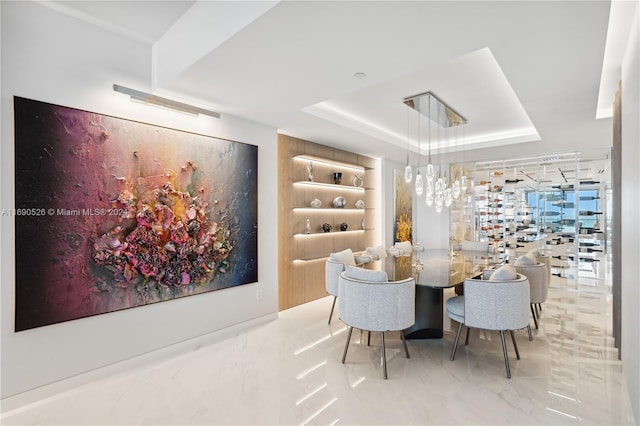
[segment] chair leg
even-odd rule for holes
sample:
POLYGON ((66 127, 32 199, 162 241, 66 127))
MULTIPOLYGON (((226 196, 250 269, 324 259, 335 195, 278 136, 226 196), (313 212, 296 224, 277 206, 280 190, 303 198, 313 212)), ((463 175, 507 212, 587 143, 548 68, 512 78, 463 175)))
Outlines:
POLYGON ((518 349, 516 342, 515 336, 513 330, 509 330, 513 344, 515 351, 517 359, 520 360, 520 357, 518 349))
POLYGON ((410 358, 406 342, 406 339, 404 335, 404 331, 400 331, 401 340, 402 340, 405 351, 406 357, 408 359, 410 358))
POLYGON ((455 339, 454 343, 450 357, 450 360, 453 361, 455 356, 456 351, 460 335, 463 324, 461 323, 459 323, 458 330, 457 330, 455 339))
POLYGON ((337 298, 337 296, 334 296, 334 298, 332 306, 329 317, 328 322, 329 326, 330 325, 334 310, 337 298))
POLYGON ((530 306, 532 314, 534 320, 535 328, 538 329, 538 324, 536 316, 534 310, 533 304, 530 305, 530 306))
POLYGON ((347 339, 343 355, 342 360, 343 365, 345 362, 346 357, 348 348, 352 333, 353 329, 352 325, 348 327, 348 332, 347 339))
POLYGON ((387 377, 387 371, 386 360, 385 345, 384 330, 382 333, 381 331, 382 349, 382 358, 383 366, 384 378, 386 381, 387 377))
POLYGON ((469 342, 469 339, 470 329, 471 328, 467 327, 466 332, 465 342, 465 346, 467 346, 469 342))
POLYGON ((510 380, 511 376, 509 364, 506 344, 503 330, 500 330, 500 335, 503 349, 505 364, 506 368, 507 376, 510 380))
POLYGON ((536 315, 536 316, 538 319, 540 315, 538 311, 538 305, 540 304, 535 303, 537 304, 534 304, 536 315))
POLYGON ((542 312, 542 308, 541 303, 536 304, 538 305, 540 312, 542 312))
POLYGON ((534 340, 532 338, 532 333, 531 329, 530 324, 527 325, 528 335, 529 341, 530 341, 534 340))
POLYGON ((369 331, 368 330, 367 346, 370 346, 371 332, 369 331))

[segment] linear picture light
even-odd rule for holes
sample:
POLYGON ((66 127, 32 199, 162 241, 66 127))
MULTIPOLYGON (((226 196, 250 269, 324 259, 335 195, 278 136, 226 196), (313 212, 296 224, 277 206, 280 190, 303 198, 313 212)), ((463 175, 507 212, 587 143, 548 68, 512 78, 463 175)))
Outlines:
POLYGON ((131 99, 145 103, 195 115, 203 114, 217 118, 220 118, 220 113, 169 99, 115 84, 113 84, 113 90, 117 92, 129 95, 131 99))

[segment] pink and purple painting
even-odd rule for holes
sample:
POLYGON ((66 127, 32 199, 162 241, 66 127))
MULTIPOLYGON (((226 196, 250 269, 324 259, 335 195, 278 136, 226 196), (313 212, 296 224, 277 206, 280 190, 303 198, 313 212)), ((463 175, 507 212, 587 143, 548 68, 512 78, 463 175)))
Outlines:
POLYGON ((258 150, 256 146, 151 125, 14 96, 15 130, 15 199, 16 282, 15 331, 23 330, 255 282, 258 277, 257 244, 257 172, 258 150))

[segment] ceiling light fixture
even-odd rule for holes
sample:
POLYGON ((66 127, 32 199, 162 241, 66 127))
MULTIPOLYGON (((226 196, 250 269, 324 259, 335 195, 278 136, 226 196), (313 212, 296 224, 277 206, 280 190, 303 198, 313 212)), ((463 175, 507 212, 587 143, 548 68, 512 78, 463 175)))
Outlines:
POLYGON ((180 102, 166 98, 133 89, 124 86, 113 84, 113 91, 128 95, 129 95, 132 100, 177 111, 195 115, 202 114, 217 118, 220 118, 220 113, 202 108, 180 102))
POLYGON ((366 73, 362 72, 357 72, 353 74, 353 77, 357 79, 363 79, 367 77, 366 73))
MULTIPOLYGON (((452 185, 456 188, 455 192, 459 195, 462 188, 467 186, 456 179, 455 182, 451 182, 450 176, 443 172, 442 165, 440 165, 437 180, 435 174, 434 167, 431 161, 431 124, 432 120, 437 126, 438 142, 441 147, 440 128, 445 129, 445 139, 448 133, 446 129, 466 124, 467 120, 433 93, 431 91, 405 98, 403 103, 415 110, 421 115, 425 115, 428 119, 428 139, 429 159, 426 174, 427 185, 426 194, 426 205, 431 205, 435 202, 437 212, 442 211, 443 204, 448 207, 451 205, 454 191, 452 185)), ((419 170, 420 142, 420 136, 418 136, 418 168, 416 178, 416 194, 422 195, 422 177, 419 170), (420 177, 420 186, 417 182, 420 177)), ((420 122, 418 118, 418 135, 420 135, 420 122)))

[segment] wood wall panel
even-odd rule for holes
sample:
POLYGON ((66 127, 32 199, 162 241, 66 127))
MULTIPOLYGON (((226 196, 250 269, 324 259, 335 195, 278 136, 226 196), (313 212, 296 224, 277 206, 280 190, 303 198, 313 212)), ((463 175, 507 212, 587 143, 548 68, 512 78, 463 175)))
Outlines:
MULTIPOLYGON (((284 135, 278 135, 278 204, 279 214, 278 227, 279 309, 283 310, 326 296, 324 275, 325 263, 329 253, 349 248, 357 252, 376 244, 375 223, 380 178, 379 160, 284 135), (320 188, 297 185, 293 183, 307 180, 306 164, 294 160, 295 156, 304 154, 339 162, 359 165, 365 167, 364 182, 364 192, 346 190, 342 187, 332 188, 320 188), (347 208, 354 209, 356 200, 363 199, 366 208, 362 211, 325 210, 296 212, 295 207, 309 207, 312 200, 316 198, 321 200, 323 208, 332 208, 334 199, 339 194, 347 199, 347 208), (339 232, 339 224, 346 221, 349 231, 360 230, 363 217, 365 222, 365 232, 339 232), (318 233, 312 236, 298 235, 305 233, 306 217, 310 220, 312 233, 318 233), (320 230, 324 222, 332 226, 332 233, 324 235, 320 230)), ((343 173, 342 185, 351 186, 356 172, 328 164, 314 163, 314 182, 333 183, 332 175, 336 170, 343 173)))

